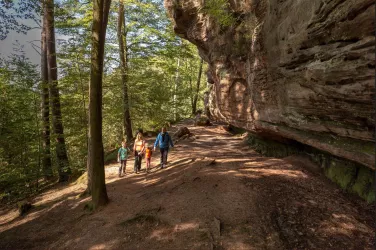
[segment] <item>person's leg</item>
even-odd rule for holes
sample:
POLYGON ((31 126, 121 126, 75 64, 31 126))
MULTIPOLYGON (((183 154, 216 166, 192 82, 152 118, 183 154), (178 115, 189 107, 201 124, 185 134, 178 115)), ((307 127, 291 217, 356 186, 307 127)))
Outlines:
POLYGON ((146 158, 146 172, 149 172, 150 166, 150 158, 146 158))
POLYGON ((160 161, 160 165, 162 169, 163 167, 163 161, 164 149, 162 148, 160 148, 160 154, 161 152, 160 161))
POLYGON ((118 174, 120 178, 120 176, 121 176, 123 164, 121 159, 120 163, 119 172, 118 174))
POLYGON ((137 173, 138 171, 138 156, 135 156, 134 163, 134 172, 137 173))
POLYGON ((169 149, 165 149, 164 151, 163 158, 163 162, 165 168, 167 163, 168 150, 169 149))
POLYGON ((122 162, 123 166, 123 173, 126 174, 126 166, 127 160, 123 160, 122 162))
POLYGON ((142 170, 141 169, 142 157, 141 155, 139 156, 138 157, 138 171, 142 170))

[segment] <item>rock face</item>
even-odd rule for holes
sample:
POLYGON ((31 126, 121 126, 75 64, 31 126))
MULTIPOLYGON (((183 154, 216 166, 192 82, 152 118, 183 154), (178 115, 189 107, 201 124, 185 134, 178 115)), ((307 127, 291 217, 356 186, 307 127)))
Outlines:
POLYGON ((270 138, 281 141, 291 139, 343 158, 357 162, 375 170, 374 149, 374 134, 375 114, 373 98, 375 93, 375 46, 374 26, 375 4, 374 0, 313 0, 307 1, 285 0, 217 0, 225 4, 217 6, 209 6, 210 0, 165 0, 165 6, 175 23, 174 29, 177 34, 193 43, 199 48, 200 54, 209 65, 208 78, 212 84, 209 99, 209 103, 211 116, 270 138))

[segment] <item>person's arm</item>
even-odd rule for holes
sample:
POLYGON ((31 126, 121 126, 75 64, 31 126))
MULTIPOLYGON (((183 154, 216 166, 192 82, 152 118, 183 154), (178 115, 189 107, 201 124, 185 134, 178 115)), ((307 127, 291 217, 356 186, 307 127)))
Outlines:
POLYGON ((118 151, 117 157, 117 161, 120 162, 120 148, 118 151))
POLYGON ((143 139, 142 143, 142 147, 140 152, 143 153, 145 152, 145 142, 143 139))
POLYGON ((154 144, 154 152, 159 142, 160 134, 158 134, 156 140, 154 144))
POLYGON ((170 135, 167 136, 169 136, 169 140, 171 147, 174 147, 172 139, 170 135))

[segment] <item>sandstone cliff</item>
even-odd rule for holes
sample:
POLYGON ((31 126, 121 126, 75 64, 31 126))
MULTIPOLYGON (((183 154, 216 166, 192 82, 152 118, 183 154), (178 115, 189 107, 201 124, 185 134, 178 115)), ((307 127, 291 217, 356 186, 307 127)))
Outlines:
POLYGON ((201 55, 209 65, 208 79, 212 83, 209 101, 211 114, 216 118, 279 141, 290 139, 343 158, 357 162, 375 170, 374 147, 374 133, 375 113, 374 109, 375 45, 374 26, 375 4, 374 0, 311 0, 307 1, 285 0, 220 0, 223 4, 220 10, 210 12, 208 6, 209 0, 165 0, 165 6, 175 23, 174 32, 198 46, 201 55))

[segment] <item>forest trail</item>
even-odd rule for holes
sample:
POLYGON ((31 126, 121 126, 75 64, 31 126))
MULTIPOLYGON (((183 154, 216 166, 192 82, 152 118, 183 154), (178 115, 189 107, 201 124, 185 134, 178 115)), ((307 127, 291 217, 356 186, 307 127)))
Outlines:
MULTIPOLYGON (((118 164, 106 165, 107 191, 111 202, 107 206, 93 213, 84 209, 89 198, 80 198, 79 194, 86 188, 83 184, 55 187, 32 200, 35 206, 25 217, 19 217, 17 211, 3 208, 0 212, 0 249, 201 249, 373 249, 374 240, 373 217, 373 207, 355 197, 347 195, 319 173, 312 170, 312 164, 298 157, 289 157, 282 159, 264 157, 250 149, 243 142, 243 138, 226 132, 221 126, 197 127, 188 124, 188 128, 198 137, 194 140, 187 139, 179 142, 169 155, 168 168, 163 170, 154 168, 150 174, 131 174, 133 167, 133 157, 127 164, 127 177, 118 178, 118 164)), ((159 160, 159 155, 156 151, 153 156, 152 166, 156 166, 159 160)), ((143 160, 142 169, 146 165, 143 160)))

